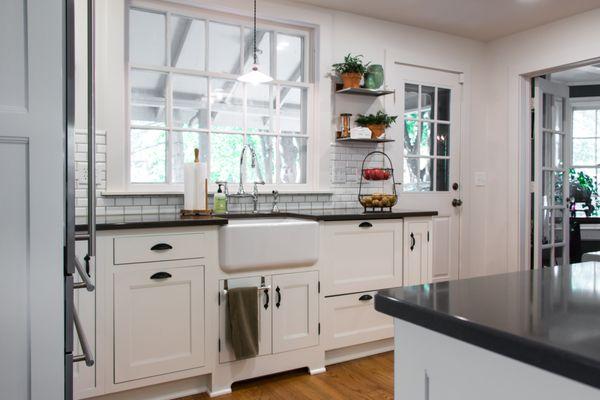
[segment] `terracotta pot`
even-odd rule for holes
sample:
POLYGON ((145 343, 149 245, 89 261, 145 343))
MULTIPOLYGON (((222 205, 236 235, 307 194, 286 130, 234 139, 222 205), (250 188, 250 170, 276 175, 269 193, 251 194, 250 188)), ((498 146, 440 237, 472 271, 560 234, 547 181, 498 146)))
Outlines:
POLYGON ((382 137, 385 133, 386 126, 383 124, 379 124, 375 125, 370 125, 366 126, 371 130, 372 136, 371 134, 371 139, 378 139, 382 137))
POLYGON ((362 77, 362 74, 358 73, 345 73, 341 75, 341 76, 343 83, 343 87, 344 89, 351 88, 359 88, 362 77))

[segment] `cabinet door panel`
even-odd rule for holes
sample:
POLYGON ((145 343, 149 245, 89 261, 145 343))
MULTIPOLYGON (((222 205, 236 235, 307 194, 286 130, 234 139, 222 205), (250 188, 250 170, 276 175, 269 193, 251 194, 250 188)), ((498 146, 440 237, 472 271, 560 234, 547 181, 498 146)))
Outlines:
POLYGON ((273 297, 273 353, 278 353, 318 345, 318 300, 319 296, 318 289, 318 272, 311 272, 275 275, 272 277, 273 297))
POLYGON ((407 286, 423 284, 431 282, 431 248, 430 243, 431 219, 425 220, 418 219, 414 220, 405 220, 404 260, 404 285, 407 286))
POLYGON ((114 276, 114 334, 115 382, 117 383, 199 367, 204 364, 204 267, 184 267, 182 268, 164 268, 152 270, 116 272, 114 276), (158 272, 167 272, 171 277, 160 279, 150 279, 158 272))
POLYGON ((326 295, 333 295, 374 290, 402 285, 402 228, 403 224, 402 220, 386 221, 371 220, 367 221, 328 222, 325 226, 325 232, 322 246, 324 253, 326 281, 326 295))
POLYGON ((435 245, 432 249, 432 282, 445 281, 458 278, 457 274, 453 274, 451 266, 453 265, 452 261, 455 256, 452 254, 454 250, 451 245, 452 241, 452 218, 448 217, 435 217, 433 220, 433 230, 432 228, 433 241, 435 245))

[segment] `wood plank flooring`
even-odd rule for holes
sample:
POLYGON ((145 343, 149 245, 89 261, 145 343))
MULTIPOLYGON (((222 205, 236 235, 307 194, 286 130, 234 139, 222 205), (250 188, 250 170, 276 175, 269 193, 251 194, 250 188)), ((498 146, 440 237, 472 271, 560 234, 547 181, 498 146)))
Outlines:
MULTIPOLYGON (((390 352, 365 358, 328 366, 325 374, 310 376, 306 370, 300 370, 247 381, 233 384, 233 394, 219 397, 219 400, 341 400, 356 399, 379 400, 393 400, 393 352, 390 352)), ((186 397, 178 400, 201 400, 210 399, 207 394, 186 397)))

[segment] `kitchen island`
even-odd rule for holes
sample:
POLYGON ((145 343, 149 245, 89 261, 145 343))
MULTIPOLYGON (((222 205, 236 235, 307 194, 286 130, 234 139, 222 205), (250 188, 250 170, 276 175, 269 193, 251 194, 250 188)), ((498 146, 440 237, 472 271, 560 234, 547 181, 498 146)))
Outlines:
POLYGON ((375 309, 395 318, 395 399, 455 400, 484 399, 488 400, 523 399, 600 399, 600 263, 589 262, 568 266, 384 290, 376 294, 375 309))

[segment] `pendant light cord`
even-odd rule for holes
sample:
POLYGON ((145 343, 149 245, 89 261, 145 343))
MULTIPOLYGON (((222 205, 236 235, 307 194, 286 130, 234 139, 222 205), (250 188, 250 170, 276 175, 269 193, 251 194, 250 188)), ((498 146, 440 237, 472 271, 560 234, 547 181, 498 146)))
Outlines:
POLYGON ((254 57, 254 64, 256 65, 258 64, 257 53, 257 45, 256 41, 257 35, 257 16, 256 18, 257 11, 256 0, 254 0, 254 11, 253 18, 254 28, 253 37, 254 57))

